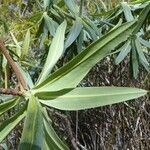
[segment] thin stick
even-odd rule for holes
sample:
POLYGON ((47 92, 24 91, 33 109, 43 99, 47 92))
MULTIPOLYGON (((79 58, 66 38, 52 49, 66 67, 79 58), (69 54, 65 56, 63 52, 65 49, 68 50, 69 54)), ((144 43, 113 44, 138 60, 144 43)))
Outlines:
POLYGON ((23 93, 19 91, 14 89, 10 89, 0 88, 0 94, 4 94, 17 96, 21 96, 22 94, 23 93))
POLYGON ((15 73, 18 80, 21 84, 24 90, 27 90, 28 88, 24 78, 22 74, 14 61, 10 55, 4 44, 4 43, 1 39, 0 42, 0 48, 3 54, 6 58, 9 64, 12 68, 15 73))

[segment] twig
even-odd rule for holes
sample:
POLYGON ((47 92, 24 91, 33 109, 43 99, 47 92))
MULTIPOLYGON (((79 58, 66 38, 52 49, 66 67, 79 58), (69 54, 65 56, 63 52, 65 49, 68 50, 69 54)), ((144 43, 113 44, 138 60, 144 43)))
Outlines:
POLYGON ((4 94, 17 96, 21 96, 22 94, 23 93, 19 91, 14 89, 10 89, 0 88, 0 94, 4 94))
POLYGON ((10 55, 4 44, 4 43, 1 39, 0 42, 0 48, 3 54, 6 58, 9 64, 12 68, 15 73, 18 80, 21 84, 24 90, 27 90, 28 88, 25 80, 22 74, 14 61, 10 55))

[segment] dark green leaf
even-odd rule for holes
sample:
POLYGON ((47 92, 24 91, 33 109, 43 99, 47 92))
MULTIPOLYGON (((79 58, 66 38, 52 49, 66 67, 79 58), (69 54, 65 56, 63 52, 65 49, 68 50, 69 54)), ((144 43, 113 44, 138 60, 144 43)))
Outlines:
POLYGON ((0 126, 0 142, 4 141, 3 140, 15 127, 25 116, 26 114, 26 107, 25 105, 22 109, 13 116, 7 120, 4 121, 0 126))
POLYGON ((32 95, 29 99, 28 107, 27 109, 27 113, 25 121, 22 135, 21 140, 19 147, 19 150, 29 150, 33 149, 38 150, 42 149, 43 139, 43 120, 41 108, 39 103, 37 99, 33 96, 32 95))

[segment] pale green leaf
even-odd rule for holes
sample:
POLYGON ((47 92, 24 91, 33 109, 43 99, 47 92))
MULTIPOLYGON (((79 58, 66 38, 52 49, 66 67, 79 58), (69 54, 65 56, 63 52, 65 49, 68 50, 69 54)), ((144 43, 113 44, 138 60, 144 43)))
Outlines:
POLYGON ((70 91, 65 94, 60 95, 60 93, 58 90, 58 94, 56 91, 54 94, 46 92, 40 93, 38 95, 39 97, 48 99, 50 100, 41 100, 40 102, 48 106, 63 110, 77 110, 93 108, 97 107, 102 106, 113 104, 137 98, 146 94, 148 92, 145 90, 135 88, 119 87, 95 87, 91 88, 87 87, 88 88, 80 88, 70 89, 70 91))
POLYGON ((25 37, 22 48, 21 56, 21 60, 24 60, 25 59, 27 55, 29 50, 30 40, 30 30, 27 30, 27 32, 25 36, 25 37))
POLYGON ((74 22, 74 23, 71 29, 70 30, 69 34, 65 42, 65 49, 69 47, 76 39, 79 35, 82 29, 82 23, 80 19, 81 18, 77 18, 74 22))
POLYGON ((65 3, 69 9, 74 15, 78 15, 79 13, 79 8, 75 1, 76 0, 64 0, 65 3))
POLYGON ((20 65, 21 64, 17 63, 15 64, 19 67, 18 68, 22 74, 27 83, 27 84, 31 89, 33 86, 34 85, 31 77, 27 70, 23 69, 20 65))
POLYGON ((21 47, 19 43, 12 32, 10 32, 12 38, 16 46, 16 50, 15 51, 16 53, 20 58, 21 54, 21 47))
POLYGON ((136 49, 140 59, 146 64, 149 65, 149 64, 143 52, 143 50, 142 46, 137 38, 136 37, 135 42, 136 49))
POLYGON ((118 51, 120 51, 120 52, 115 61, 116 64, 118 64, 127 56, 131 49, 130 41, 127 41, 121 48, 120 47, 118 51))
POLYGON ((144 67, 147 71, 150 71, 149 66, 150 68, 149 63, 146 58, 144 54, 142 46, 139 41, 137 37, 135 40, 135 45, 139 59, 139 60, 144 67))
POLYGON ((40 76, 40 78, 38 82, 38 84, 42 82, 49 74, 59 59, 62 55, 64 50, 64 44, 65 32, 66 26, 67 24, 65 20, 58 28, 54 37, 50 46, 49 51, 44 67, 40 76))
POLYGON ((44 22, 45 20, 46 27, 52 36, 54 36, 58 27, 58 24, 51 18, 47 15, 47 12, 44 12, 43 14, 44 22))
POLYGON ((133 15, 132 14, 131 10, 128 4, 126 3, 128 2, 123 2, 121 3, 125 17, 126 20, 129 21, 133 21, 134 19, 133 15))
POLYGON ((44 0, 44 9, 48 8, 51 3, 53 3, 53 0, 44 0))
POLYGON ((143 45, 148 48, 150 48, 150 41, 144 40, 143 38, 139 37, 138 38, 138 39, 142 45, 143 45))

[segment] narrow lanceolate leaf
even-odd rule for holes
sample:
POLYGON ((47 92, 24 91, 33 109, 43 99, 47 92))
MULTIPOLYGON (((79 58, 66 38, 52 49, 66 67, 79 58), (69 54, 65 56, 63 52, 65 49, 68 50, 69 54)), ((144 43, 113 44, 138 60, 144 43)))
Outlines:
POLYGON ((50 123, 49 123, 45 120, 44 119, 44 123, 45 135, 45 141, 48 148, 49 146, 49 149, 64 150, 69 150, 69 149, 61 140, 55 132, 53 128, 50 123))
POLYGON ((43 15, 44 20, 45 24, 45 26, 48 30, 52 36, 54 36, 56 31, 58 27, 58 24, 51 18, 47 15, 47 12, 44 12, 43 15))
POLYGON ((50 100, 41 100, 41 104, 42 103, 51 107, 52 107, 63 110, 79 110, 84 109, 93 108, 101 106, 108 105, 121 102, 128 100, 134 99, 144 95, 148 92, 147 91, 140 89, 135 88, 119 87, 94 87, 92 88, 76 88, 71 90, 67 93, 61 96, 55 92, 55 94, 47 93, 43 93, 39 94, 39 97, 48 99, 50 100))
POLYGON ((138 33, 141 28, 144 22, 148 16, 148 15, 150 11, 150 2, 142 11, 139 16, 138 19, 136 27, 133 33, 134 35, 135 33, 136 35, 137 31, 138 33))
POLYGON ((22 48, 21 56, 21 60, 24 60, 28 54, 30 42, 30 30, 28 30, 25 37, 22 48))
POLYGON ((20 58, 21 54, 21 48, 18 41, 17 40, 12 32, 10 32, 11 35, 14 42, 16 46, 16 53, 20 58))
POLYGON ((15 98, 13 99, 12 99, 6 102, 0 104, 0 115, 7 111, 8 110, 12 108, 16 105, 17 105, 17 104, 19 100, 19 98, 15 98))
POLYGON ((79 8, 77 4, 76 5, 75 0, 64 0, 65 3, 69 9, 74 15, 78 15, 79 13, 79 8))
POLYGON ((27 113, 24 126, 22 135, 21 140, 19 147, 19 150, 25 150, 40 149, 38 150, 42 149, 43 139, 43 123, 42 112, 41 112, 39 103, 37 99, 33 96, 32 95, 29 99, 28 107, 27 109, 27 113))
POLYGON ((132 65, 131 63, 132 67, 132 73, 134 78, 136 79, 138 77, 139 69, 139 60, 136 48, 134 40, 132 40, 131 43, 132 49, 131 53, 131 57, 132 65))
POLYGON ((94 29, 92 27, 91 29, 91 25, 90 27, 85 21, 83 21, 83 25, 86 31, 88 31, 89 34, 91 39, 93 39, 95 42, 98 38, 98 37, 94 29))
POLYGON ((131 10, 127 3, 128 2, 122 2, 121 4, 123 8, 124 16, 125 14, 125 19, 128 21, 133 21, 134 19, 134 18, 132 14, 131 10))
POLYGON ((121 48, 120 47, 118 51, 120 51, 120 52, 115 61, 116 64, 118 64, 127 56, 131 49, 130 41, 127 41, 121 48))
POLYGON ((16 63, 16 64, 18 68, 22 74, 27 83, 27 84, 29 88, 32 88, 33 86, 34 85, 31 77, 27 70, 25 70, 21 67, 19 63, 16 63))
POLYGON ((36 87, 34 92, 45 91, 56 91, 61 90, 65 88, 71 88, 76 87, 79 83, 94 65, 110 53, 112 49, 113 49, 118 45, 127 39, 132 32, 134 28, 135 24, 135 22, 129 22, 131 23, 126 23, 115 29, 111 31, 107 34, 89 46, 79 54, 72 60, 67 64, 51 75, 43 82, 36 87))
POLYGON ((136 48, 138 54, 139 60, 148 72, 149 71, 150 71, 149 67, 149 63, 146 58, 144 54, 142 46, 139 41, 137 37, 135 40, 135 44, 136 48))
POLYGON ((150 41, 147 41, 140 37, 137 37, 141 44, 148 48, 150 48, 150 41))
POLYGON ((26 113, 26 106, 24 106, 20 111, 10 118, 2 123, 0 126, 0 142, 2 142, 6 136, 10 133, 21 120, 25 117, 26 113))
POLYGON ((74 23, 71 29, 70 30, 69 34, 65 42, 65 50, 67 48, 76 40, 80 33, 82 29, 82 23, 80 19, 81 18, 77 18, 74 23))
POLYGON ((49 49, 49 51, 44 67, 40 76, 40 80, 39 78, 38 84, 42 82, 49 74, 59 59, 62 55, 64 50, 64 44, 65 32, 66 26, 67 24, 65 20, 58 28, 54 37, 52 41, 51 45, 49 49))
POLYGON ((53 3, 53 0, 44 0, 44 8, 45 10, 48 6, 49 7, 50 4, 53 3))

